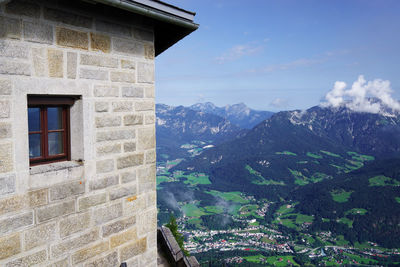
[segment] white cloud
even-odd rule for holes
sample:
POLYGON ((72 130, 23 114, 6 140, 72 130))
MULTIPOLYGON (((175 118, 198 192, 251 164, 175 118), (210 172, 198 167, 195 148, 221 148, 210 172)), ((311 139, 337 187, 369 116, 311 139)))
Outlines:
POLYGON ((246 44, 242 45, 237 45, 231 48, 221 56, 216 58, 216 61, 220 64, 226 63, 227 62, 236 60, 244 56, 254 55, 259 53, 263 50, 263 46, 252 44, 246 44))
POLYGON ((394 111, 400 112, 400 103, 392 97, 392 90, 389 81, 385 81, 380 79, 376 79, 372 81, 366 81, 364 76, 360 75, 356 81, 352 85, 350 89, 346 89, 347 83, 339 81, 335 82, 334 88, 326 94, 325 98, 326 102, 321 103, 322 106, 330 106, 334 107, 345 106, 351 110, 359 112, 378 113, 385 115, 388 115, 388 109, 394 111))
POLYGON ((289 102, 285 99, 279 98, 275 98, 269 105, 273 107, 278 108, 286 107, 288 103, 289 102))

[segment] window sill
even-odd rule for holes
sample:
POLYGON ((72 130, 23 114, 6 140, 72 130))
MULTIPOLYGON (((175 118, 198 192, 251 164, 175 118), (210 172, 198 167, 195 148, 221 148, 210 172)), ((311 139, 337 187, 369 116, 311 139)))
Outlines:
POLYGON ((30 175, 38 174, 43 173, 57 171, 65 169, 67 169, 82 166, 83 164, 83 162, 73 161, 61 161, 63 162, 58 162, 41 165, 34 166, 30 167, 30 175))

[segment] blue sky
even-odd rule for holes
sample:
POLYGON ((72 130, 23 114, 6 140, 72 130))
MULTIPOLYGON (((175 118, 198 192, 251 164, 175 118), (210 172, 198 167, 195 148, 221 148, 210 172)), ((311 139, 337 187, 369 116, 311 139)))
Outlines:
POLYGON ((189 105, 199 102, 210 101, 220 106, 242 102, 255 109, 275 111, 293 109, 304 109, 318 104, 328 91, 332 89, 336 81, 344 81, 350 85, 357 80, 359 75, 364 75, 366 80, 381 79, 390 81, 394 97, 400 100, 400 1, 396 0, 250 0, 167 0, 167 2, 197 13, 195 21, 201 25, 199 29, 156 58, 156 102, 174 105, 189 105))

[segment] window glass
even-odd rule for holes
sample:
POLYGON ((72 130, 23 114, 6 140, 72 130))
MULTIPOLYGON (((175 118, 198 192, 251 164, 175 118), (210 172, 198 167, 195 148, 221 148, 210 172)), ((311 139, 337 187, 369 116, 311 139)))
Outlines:
POLYGON ((60 107, 50 107, 48 108, 47 109, 47 114, 48 126, 48 130, 56 130, 61 129, 63 128, 62 123, 62 108, 60 107))
POLYGON ((38 131, 40 131, 40 108, 28 108, 28 118, 29 132, 38 131))
POLYGON ((53 155, 62 154, 64 150, 63 147, 63 133, 61 132, 52 132, 48 134, 48 153, 49 155, 53 155))
POLYGON ((29 157, 32 158, 40 157, 41 155, 41 134, 30 134, 29 137, 29 157))

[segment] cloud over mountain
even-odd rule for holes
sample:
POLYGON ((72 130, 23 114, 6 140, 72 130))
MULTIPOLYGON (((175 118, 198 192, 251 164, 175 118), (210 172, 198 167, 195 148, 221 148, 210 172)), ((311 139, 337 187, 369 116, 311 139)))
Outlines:
POLYGON ((400 112, 400 103, 391 96, 393 91, 391 88, 390 81, 388 81, 377 79, 370 81, 366 81, 363 75, 360 75, 356 81, 352 84, 351 88, 347 88, 347 83, 340 81, 335 82, 333 89, 326 94, 325 98, 325 102, 321 103, 321 106, 328 107, 328 106, 335 107, 345 106, 354 111, 359 112, 378 113, 384 115, 389 115, 388 111, 396 112, 400 112))

